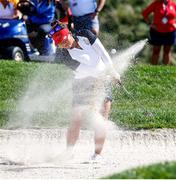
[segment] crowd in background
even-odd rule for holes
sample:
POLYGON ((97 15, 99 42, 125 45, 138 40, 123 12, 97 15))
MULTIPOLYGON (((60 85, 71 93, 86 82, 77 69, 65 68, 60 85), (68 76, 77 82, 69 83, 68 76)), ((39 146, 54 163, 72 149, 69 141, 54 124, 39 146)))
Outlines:
MULTIPOLYGON (((51 24, 55 19, 59 19, 63 22, 68 24, 69 28, 77 30, 82 29, 88 29, 92 31, 95 35, 99 35, 99 21, 98 16, 105 4, 105 0, 92 0, 94 1, 84 0, 66 0, 68 1, 62 0, 0 0, 0 18, 12 19, 13 18, 18 19, 23 19, 26 23, 28 32, 31 39, 32 44, 38 47, 40 54, 45 54, 44 43, 45 37, 49 32, 51 28, 51 24), (40 41, 36 41, 36 34, 37 36, 40 41)), ((176 31, 175 32, 176 26, 175 20, 176 18, 176 3, 171 0, 152 0, 148 7, 141 12, 144 19, 150 27, 149 41, 152 46, 152 51, 151 64, 155 65, 159 63, 159 57, 162 46, 163 46, 163 64, 171 64, 171 56, 172 46, 175 45, 176 31), (153 19, 149 18, 150 14, 153 14, 153 19)))
POLYGON ((19 18, 21 17, 21 13, 20 12, 17 8, 18 0, 1 0, 0 3, 0 18, 4 18, 8 19, 15 18, 19 18))
POLYGON ((156 0, 149 4, 146 8, 142 13, 144 19, 150 27, 150 38, 149 36, 150 44, 154 46, 153 47, 151 60, 151 64, 156 65, 159 63, 159 57, 162 45, 163 47, 163 56, 162 58, 163 64, 167 65, 171 64, 171 49, 174 44, 175 46, 176 40, 176 3, 172 0, 156 0), (152 12, 153 14, 153 18, 152 20, 148 17, 152 12))
POLYGON ((68 3, 62 0, 1 0, 0 7, 0 18, 11 19, 23 19, 26 23, 27 27, 27 31, 32 45, 37 48, 40 54, 47 54, 44 44, 45 44, 45 39, 51 29, 51 24, 54 20, 58 19, 69 26, 70 28, 78 30, 84 28, 89 29, 97 35, 98 35, 99 29, 98 14, 104 6, 105 0, 99 0, 98 3, 96 1, 86 1, 86 3, 81 1, 69 0, 68 3), (37 42, 36 40, 37 37, 37 42))

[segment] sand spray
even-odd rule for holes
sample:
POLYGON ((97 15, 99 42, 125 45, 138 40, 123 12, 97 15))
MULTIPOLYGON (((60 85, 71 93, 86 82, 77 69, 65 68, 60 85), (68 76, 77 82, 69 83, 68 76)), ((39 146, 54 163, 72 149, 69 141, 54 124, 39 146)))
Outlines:
MULTIPOLYGON (((7 129, 11 128, 16 129, 24 129, 24 131, 23 135, 21 135, 19 139, 15 139, 15 137, 13 141, 6 142, 4 148, 6 155, 12 159, 22 161, 29 164, 36 162, 41 162, 46 160, 46 158, 52 154, 52 158, 60 152, 62 156, 66 145, 65 139, 62 139, 63 145, 61 146, 56 143, 61 139, 56 137, 50 133, 49 138, 55 137, 52 141, 52 145, 47 142, 48 138, 43 133, 43 137, 37 138, 35 141, 33 134, 28 133, 29 131, 25 129, 31 129, 38 128, 42 129, 43 128, 66 128, 70 122, 71 117, 72 105, 72 90, 73 74, 69 75, 63 79, 56 76, 54 74, 55 69, 53 69, 52 73, 48 70, 46 66, 42 65, 39 69, 36 70, 31 81, 28 85, 23 95, 19 100, 17 104, 17 112, 10 114, 8 123, 5 128, 7 129), (21 152, 23 152, 24 156, 21 156, 21 152), (29 139, 31 135, 33 139, 29 139), (13 152, 9 150, 13 148, 13 152), (20 155, 21 159, 17 159, 20 155), (48 148, 48 151, 43 150, 48 148), (21 137, 22 139, 19 143, 21 137), (16 146, 16 148, 12 147, 16 146)), ((101 136, 102 136, 106 128, 107 120, 106 122, 101 114, 101 107, 103 103, 104 99, 106 95, 105 90, 103 87, 107 77, 104 76, 100 79, 101 81, 97 87, 95 94, 95 104, 88 106, 90 107, 83 106, 83 125, 85 122, 84 128, 93 130, 101 136)), ((143 40, 136 43, 127 49, 117 53, 113 55, 113 59, 114 67, 121 76, 123 76, 125 72, 132 63, 136 56, 144 47, 147 41, 148 40, 143 40)))

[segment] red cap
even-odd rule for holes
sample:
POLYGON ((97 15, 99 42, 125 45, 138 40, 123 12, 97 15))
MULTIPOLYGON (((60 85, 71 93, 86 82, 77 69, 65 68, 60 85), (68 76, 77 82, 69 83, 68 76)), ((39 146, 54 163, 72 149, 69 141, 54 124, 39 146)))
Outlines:
POLYGON ((62 43, 63 40, 67 38, 69 34, 69 30, 66 28, 64 28, 54 34, 52 37, 55 43, 55 45, 57 45, 61 43, 62 43))

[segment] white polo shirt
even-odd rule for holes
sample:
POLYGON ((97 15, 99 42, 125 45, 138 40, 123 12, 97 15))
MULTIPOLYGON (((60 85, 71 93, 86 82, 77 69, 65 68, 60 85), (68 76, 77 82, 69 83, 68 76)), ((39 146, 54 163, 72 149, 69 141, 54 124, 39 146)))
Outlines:
POLYGON ((5 9, 3 5, 2 4, 2 3, 0 3, 0 18, 11 19, 13 18, 14 12, 14 6, 12 3, 8 3, 10 4, 6 6, 6 7, 5 9))
MULTIPOLYGON (((76 37, 78 41, 78 43, 81 48, 81 49, 77 48, 67 49, 60 49, 58 54, 58 58, 60 63, 64 64, 73 70, 75 74, 75 79, 83 79, 88 77, 92 77, 97 78, 103 75, 108 71, 108 74, 119 79, 120 75, 114 70, 112 61, 108 53, 98 38, 90 31, 86 29, 85 29, 78 31, 76 37)), ((57 59, 57 54, 56 57, 57 59)))
POLYGON ((96 0, 69 0, 69 3, 73 16, 82 16, 86 14, 89 14, 95 12, 96 7, 97 9, 97 4, 96 0))
MULTIPOLYGON (((78 40, 79 39, 78 43, 79 45, 82 49, 75 48, 71 49, 68 49, 68 51, 70 55, 72 58, 77 60, 80 64, 75 71, 75 79, 80 79, 88 77, 94 77, 96 78, 101 75, 104 71, 106 67, 106 66, 103 61, 101 56, 97 54, 97 53, 90 43, 86 37, 77 36, 78 40)), ((95 40, 98 41, 98 40, 99 39, 95 40)), ((96 41, 95 43, 97 43, 96 41)))

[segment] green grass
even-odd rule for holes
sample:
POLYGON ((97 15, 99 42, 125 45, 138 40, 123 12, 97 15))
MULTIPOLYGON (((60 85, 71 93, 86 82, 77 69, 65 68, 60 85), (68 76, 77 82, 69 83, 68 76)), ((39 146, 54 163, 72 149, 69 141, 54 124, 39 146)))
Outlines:
POLYGON ((128 128, 133 128, 137 129, 146 128, 176 128, 176 120, 175 122, 176 116, 175 106, 176 96, 176 85, 175 87, 176 79, 176 66, 161 66, 141 65, 137 65, 129 70, 126 75, 124 79, 124 83, 126 88, 130 93, 132 97, 131 97, 124 92, 122 88, 114 90, 114 94, 115 100, 113 104, 112 114, 112 118, 115 122, 121 126, 128 128))
MULTIPOLYGON (((18 114, 18 110, 16 109, 18 101, 24 94, 30 82, 34 79, 37 83, 38 91, 36 92, 40 93, 40 89, 44 89, 47 91, 49 91, 57 86, 58 86, 58 82, 68 76, 70 73, 69 71, 63 68, 63 66, 54 64, 40 63, 32 62, 28 63, 26 62, 4 61, 0 61, 0 126, 5 125, 8 120, 9 116, 13 112, 17 112, 18 114), (40 77, 38 73, 38 72, 40 72, 40 77), (36 80, 35 77, 36 77, 38 78, 36 80)), ((48 119, 48 112, 43 112, 42 115, 40 113, 36 116, 41 116, 44 122, 44 120, 43 115, 44 117, 44 113, 48 119)), ((53 112, 53 119, 55 115, 56 116, 57 116, 57 112, 53 112)), ((36 124, 39 125, 41 124, 36 124)))
POLYGON ((137 168, 121 172, 122 173, 115 174, 113 175, 105 178, 110 179, 175 179, 176 177, 176 162, 164 162, 166 163, 161 163, 148 166, 142 167, 137 168))
MULTIPOLYGON (((113 87, 113 94, 114 98, 111 116, 112 120, 122 127, 133 129, 158 128, 176 128, 176 121, 175 123, 176 116, 175 106, 176 96, 176 66, 153 66, 144 64, 132 66, 122 79, 125 86, 131 95, 127 95, 122 88, 113 87)), ((10 114, 16 112, 17 102, 24 93, 29 84, 36 76, 40 71, 40 76, 37 83, 39 89, 47 88, 49 90, 56 87, 59 81, 70 75, 70 71, 66 70, 63 66, 55 64, 24 62, 4 61, 0 61, 0 126, 5 125, 8 120, 10 114)), ((176 166, 175 162, 171 163, 159 164, 146 167, 142 167, 123 172, 107 178, 131 178, 129 179, 136 178, 175 178, 176 176, 175 170, 176 166)), ((34 116, 39 116, 43 121, 35 125, 42 127, 43 123, 50 126, 50 122, 54 121, 54 119, 66 118, 58 116, 57 112, 52 112, 52 119, 48 112, 39 113, 34 116)), ((38 117, 33 117, 35 122, 38 117)))
MULTIPOLYGON (((135 65, 127 72, 123 78, 123 82, 125 86, 130 93, 133 98, 131 98, 126 94, 122 88, 114 88, 114 99, 112 109, 111 118, 119 125, 125 128, 141 129, 142 128, 176 128, 176 113, 175 109, 176 95, 176 85, 175 87, 176 79, 176 66, 161 66, 139 65, 135 65)), ((35 76, 39 69, 42 70, 42 73, 38 83, 39 88, 43 86, 43 81, 51 82, 55 79, 62 79, 68 75, 69 71, 63 70, 63 66, 55 64, 39 63, 34 63, 7 61, 0 61, 0 125, 5 124, 8 119, 9 113, 16 110, 16 105, 17 101, 23 94, 29 83, 35 76)), ((49 88, 54 88, 48 84, 49 88)))
POLYGON ((32 73, 36 67, 36 64, 26 63, 19 63, 8 61, 0 61, 0 125, 4 124, 7 120, 8 115, 15 107, 15 103, 22 93, 22 89, 24 88, 24 85, 30 75, 30 73, 32 73))

